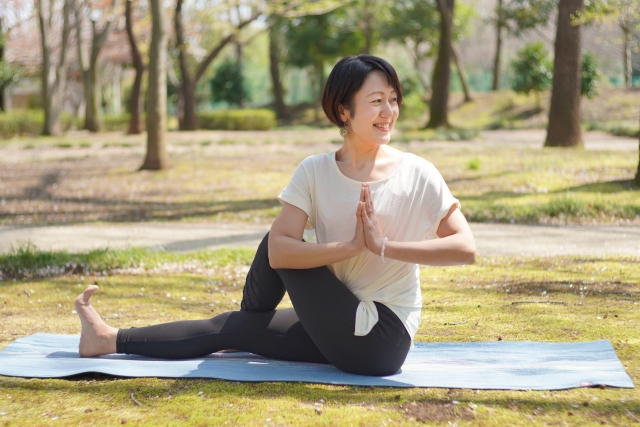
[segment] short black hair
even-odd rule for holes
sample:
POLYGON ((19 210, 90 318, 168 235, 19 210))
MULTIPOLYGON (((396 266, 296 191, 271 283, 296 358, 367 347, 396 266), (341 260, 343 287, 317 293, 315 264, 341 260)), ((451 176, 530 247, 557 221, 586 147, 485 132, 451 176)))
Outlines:
POLYGON ((395 90, 397 94, 397 102, 400 107, 402 99, 401 85, 395 70, 388 62, 381 58, 366 54, 344 57, 335 65, 328 78, 323 91, 322 104, 323 109, 328 119, 334 124, 340 127, 344 124, 340 118, 339 107, 340 104, 353 115, 355 114, 353 102, 354 95, 361 88, 370 72, 377 70, 385 74, 389 83, 395 90))

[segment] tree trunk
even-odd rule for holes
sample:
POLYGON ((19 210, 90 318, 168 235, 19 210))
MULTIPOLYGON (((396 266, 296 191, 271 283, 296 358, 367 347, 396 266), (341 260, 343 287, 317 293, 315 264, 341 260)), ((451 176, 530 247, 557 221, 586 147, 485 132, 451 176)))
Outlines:
POLYGON ((629 88, 632 86, 632 60, 631 49, 632 35, 630 29, 627 27, 620 27, 623 31, 623 52, 624 72, 625 86, 629 88))
MULTIPOLYGON (((638 132, 639 146, 639 157, 637 170, 636 175, 634 179, 634 184, 636 187, 640 187, 640 131, 638 132)), ((639 119, 639 123, 640 125, 640 121, 639 119)))
POLYGON ((197 123, 195 111, 196 104, 195 99, 195 85, 188 66, 188 55, 184 32, 182 13, 183 0, 178 0, 176 6, 174 21, 177 45, 179 53, 179 66, 181 73, 181 83, 178 89, 180 98, 178 115, 179 123, 179 130, 197 130, 197 123))
MULTIPOLYGON (((5 34, 0 33, 0 63, 4 61, 4 46, 6 38, 5 34)), ((0 88, 0 111, 3 112, 5 111, 4 98, 4 90, 0 88)), ((0 30, 1 32, 3 28, 2 17, 0 17, 0 30)))
POLYGON ((81 2, 77 3, 75 8, 76 28, 76 34, 79 66, 83 76, 83 85, 85 101, 85 116, 84 129, 94 132, 99 132, 103 130, 102 110, 100 100, 100 88, 97 82, 98 64, 99 55, 106 41, 115 18, 114 14, 118 0, 112 0, 110 14, 106 21, 104 28, 100 31, 97 30, 97 23, 92 20, 91 25, 92 29, 91 48, 88 64, 86 63, 82 46, 82 26, 83 14, 80 9, 85 5, 81 2))
MULTIPOLYGON (((47 20, 45 17, 45 12, 43 8, 43 0, 39 0, 36 5, 38 13, 39 24, 41 35, 41 43, 43 60, 42 65, 42 90, 44 109, 44 118, 43 135, 59 135, 61 130, 59 120, 62 101, 62 95, 65 90, 67 75, 68 42, 71 31, 70 20, 71 6, 68 0, 65 1, 63 9, 63 24, 60 53, 60 58, 55 68, 52 59, 51 35, 53 10, 49 10, 49 16, 47 20)), ((49 3, 51 8, 52 3, 49 3)))
POLYGON ((581 91, 581 35, 582 25, 573 25, 571 16, 584 13, 584 0, 559 0, 553 74, 553 84, 546 141, 544 146, 572 147, 583 146, 581 131, 580 109, 581 91))
POLYGON ((284 93, 280 76, 280 68, 279 70, 280 59, 279 18, 275 18, 275 21, 269 29, 269 49, 270 71, 274 101, 274 108, 276 113, 276 117, 280 120, 288 118, 288 113, 287 108, 284 102, 284 93))
POLYGON ((504 25, 502 16, 503 10, 503 0, 498 0, 497 10, 496 29, 496 49, 494 59, 493 68, 493 72, 492 91, 498 91, 499 89, 500 68, 501 56, 503 25, 504 25))
MULTIPOLYGON (((42 135, 60 135, 59 112, 57 98, 55 91, 55 72, 51 66, 52 59, 51 58, 52 53, 49 44, 49 31, 46 23, 43 17, 43 12, 39 11, 40 17, 41 42, 42 48, 42 71, 41 76, 42 92, 44 115, 44 123, 42 135)), ((38 5, 39 9, 42 7, 42 0, 40 0, 38 5)))
MULTIPOLYGON (((243 71, 244 55, 244 46, 242 40, 236 40, 236 51, 237 63, 236 63, 238 71, 242 77, 244 75, 243 71)), ((238 106, 240 108, 244 108, 246 100, 243 96, 239 101, 238 106)), ((244 79, 243 77, 242 82, 244 86, 244 79)))
POLYGON ((458 72, 461 84, 464 94, 464 103, 473 101, 468 87, 466 75, 462 66, 459 59, 459 55, 454 45, 452 43, 451 48, 451 54, 458 72))
POLYGON ((85 106, 85 116, 84 129, 88 130, 91 132, 101 132, 104 128, 102 117, 102 111, 100 103, 100 87, 97 82, 97 59, 95 60, 91 60, 89 67, 84 74, 85 106))
POLYGON ((437 0, 440 17, 440 35, 438 55, 434 68, 432 82, 432 95, 430 105, 430 119, 426 127, 429 128, 436 128, 442 126, 449 127, 448 116, 448 106, 450 79, 451 70, 450 66, 451 54, 452 28, 452 22, 454 6, 454 0, 437 0))
POLYGON ((150 1, 152 20, 152 35, 149 50, 149 66, 147 96, 147 116, 146 120, 147 136, 147 151, 145 159, 140 169, 159 170, 169 168, 169 163, 166 144, 167 98, 166 76, 167 56, 167 16, 161 1, 150 1))
POLYGON ((125 19, 128 38, 132 54, 132 60, 134 68, 136 72, 132 92, 130 109, 131 111, 131 116, 129 124, 128 134, 140 134, 143 130, 143 124, 142 120, 143 112, 143 104, 141 95, 142 91, 142 80, 145 70, 145 66, 140 52, 138 48, 133 29, 132 12, 131 8, 134 0, 126 0, 125 19))

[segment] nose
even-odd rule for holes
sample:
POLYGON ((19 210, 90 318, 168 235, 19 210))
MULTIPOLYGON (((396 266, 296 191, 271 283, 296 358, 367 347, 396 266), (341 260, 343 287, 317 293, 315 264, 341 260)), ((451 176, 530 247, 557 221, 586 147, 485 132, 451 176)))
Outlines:
POLYGON ((391 117, 393 114, 393 107, 389 101, 385 101, 382 103, 382 107, 380 113, 380 117, 391 117))

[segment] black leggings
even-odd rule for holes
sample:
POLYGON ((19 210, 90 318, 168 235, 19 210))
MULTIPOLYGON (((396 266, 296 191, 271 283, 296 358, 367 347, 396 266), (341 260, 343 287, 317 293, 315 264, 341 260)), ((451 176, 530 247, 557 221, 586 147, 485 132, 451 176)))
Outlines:
POLYGON ((379 315, 379 321, 366 336, 354 336, 356 309, 361 301, 326 267, 303 269, 272 269, 268 262, 268 233, 259 246, 246 279, 240 311, 227 312, 206 320, 180 321, 138 328, 120 329, 117 335, 117 352, 163 358, 178 359, 200 357, 225 349, 236 349, 276 359, 332 364, 343 371, 356 374, 381 376, 396 373, 403 363, 411 345, 411 338, 399 318, 385 305, 375 302, 379 315), (275 310, 286 290, 295 308, 275 310))

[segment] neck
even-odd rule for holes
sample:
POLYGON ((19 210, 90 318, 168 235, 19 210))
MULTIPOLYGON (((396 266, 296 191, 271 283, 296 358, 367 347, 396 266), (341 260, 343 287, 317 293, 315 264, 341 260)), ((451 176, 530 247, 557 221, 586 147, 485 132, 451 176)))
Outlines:
POLYGON ((387 149, 385 145, 372 144, 360 141, 355 137, 351 137, 347 136, 344 140, 342 147, 336 152, 336 161, 347 164, 354 170, 361 170, 375 164, 377 160, 388 156, 387 149))

